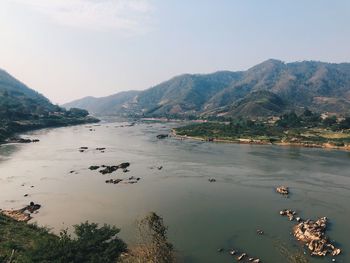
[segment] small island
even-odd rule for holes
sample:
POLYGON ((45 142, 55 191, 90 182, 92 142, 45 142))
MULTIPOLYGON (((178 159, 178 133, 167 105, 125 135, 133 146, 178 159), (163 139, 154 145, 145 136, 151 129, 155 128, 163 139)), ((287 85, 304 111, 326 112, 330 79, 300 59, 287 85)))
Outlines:
POLYGON ((350 150, 350 117, 341 117, 334 115, 314 113, 307 109, 299 115, 294 112, 290 112, 280 116, 273 116, 266 118, 249 119, 241 118, 233 119, 205 121, 201 123, 194 123, 181 127, 175 128, 172 132, 174 137, 182 139, 187 138, 213 142, 245 143, 246 144, 269 144, 324 148, 350 150))

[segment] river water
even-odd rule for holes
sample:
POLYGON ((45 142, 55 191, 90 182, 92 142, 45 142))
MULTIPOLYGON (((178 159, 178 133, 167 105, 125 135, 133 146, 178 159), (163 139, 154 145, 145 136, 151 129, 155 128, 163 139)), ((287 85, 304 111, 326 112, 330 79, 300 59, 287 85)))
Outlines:
MULTIPOLYGON (((241 250, 266 262, 287 262, 280 252, 280 245, 292 251, 299 249, 299 245, 290 234, 293 224, 278 214, 281 209, 289 208, 295 210, 304 218, 329 217, 331 223, 327 233, 344 251, 335 262, 350 262, 350 223, 350 153, 339 151, 259 145, 218 144, 170 138, 162 140, 156 138, 156 134, 167 133, 178 124, 144 123, 129 127, 120 127, 121 123, 104 123, 100 126, 94 126, 92 132, 87 126, 80 126, 43 130, 32 132, 28 136, 40 139, 39 143, 15 145, 1 145, 0 150, 0 207, 4 209, 19 208, 32 201, 42 204, 42 208, 32 221, 51 228, 55 232, 86 220, 92 222, 113 224, 121 228, 121 237, 131 243, 135 242, 135 222, 153 210, 162 216, 169 227, 169 238, 185 262, 191 263, 234 262, 232 256, 226 251, 219 253, 218 248, 241 250), (119 171, 111 175, 103 175, 87 168, 91 165, 115 165, 123 162, 131 162, 130 173, 119 171), (133 176, 142 178, 137 184, 106 184, 105 180, 111 178, 127 178, 133 176), (292 193, 288 199, 275 193, 274 187, 282 184, 290 187, 292 193), (90 149, 83 153, 77 151, 80 146, 86 146, 90 149), (265 235, 256 235, 256 229, 264 229, 265 235), (95 147, 106 147, 105 152, 95 151, 95 147), (215 178, 217 182, 209 183, 208 178, 215 178), (156 166, 164 166, 159 171, 156 166)), ((331 262, 332 257, 322 259, 311 258, 311 262, 331 262)))

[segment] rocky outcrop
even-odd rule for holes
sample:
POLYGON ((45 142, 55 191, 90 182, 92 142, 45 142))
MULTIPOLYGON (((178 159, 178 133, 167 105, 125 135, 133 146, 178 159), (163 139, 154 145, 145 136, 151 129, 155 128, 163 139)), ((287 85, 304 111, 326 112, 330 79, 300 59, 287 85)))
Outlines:
POLYGON ((108 174, 113 173, 113 172, 118 170, 119 167, 117 166, 109 166, 104 165, 100 166, 105 168, 99 171, 101 174, 108 174))
POLYGON ((325 233, 326 232, 328 219, 325 216, 315 221, 310 219, 303 221, 300 217, 296 217, 296 212, 292 210, 280 210, 280 215, 288 217, 290 221, 296 220, 299 223, 293 227, 293 234, 295 238, 306 246, 309 250, 312 256, 324 256, 328 255, 336 256, 341 253, 341 249, 335 247, 329 240, 325 233))
POLYGON ((335 256, 339 255, 341 252, 341 250, 330 243, 328 238, 325 234, 327 226, 327 221, 328 221, 326 217, 323 217, 315 221, 309 219, 309 220, 300 223, 293 228, 293 234, 296 238, 298 240, 305 244, 310 251, 311 255, 318 256, 325 256, 328 254, 335 256))
POLYGON ((30 202, 30 204, 21 209, 15 210, 0 210, 0 212, 4 215, 13 219, 19 222, 25 222, 29 221, 32 217, 31 215, 41 208, 41 205, 37 204, 33 203, 35 202, 30 202))
POLYGON ((280 186, 276 188, 276 192, 283 195, 288 195, 289 193, 289 188, 285 186, 280 186))

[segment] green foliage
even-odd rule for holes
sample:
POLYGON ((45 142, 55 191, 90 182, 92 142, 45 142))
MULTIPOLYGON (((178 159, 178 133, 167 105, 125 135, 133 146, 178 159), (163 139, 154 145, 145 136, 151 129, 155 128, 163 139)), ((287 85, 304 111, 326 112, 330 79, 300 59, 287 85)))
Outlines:
POLYGON ((300 127, 301 125, 301 121, 300 119, 295 112, 290 112, 292 113, 284 114, 279 121, 277 121, 276 125, 280 127, 287 128, 293 128, 300 127))
POLYGON ((8 137, 17 132, 23 132, 32 129, 61 126, 93 122, 99 121, 98 120, 88 116, 88 111, 74 108, 69 111, 67 111, 57 105, 53 105, 50 101, 43 96, 33 90, 30 89, 22 83, 15 79, 7 73, 1 70, 0 71, 0 142, 2 142, 8 137))
POLYGON ((82 262, 91 263, 115 263, 122 252, 126 251, 126 245, 122 240, 118 238, 119 229, 113 226, 105 225, 100 227, 96 224, 87 222, 74 226, 74 238, 65 230, 61 232, 59 236, 51 235, 47 229, 24 223, 16 222, 10 219, 0 215, 0 258, 9 259, 13 250, 16 262, 21 263, 34 263, 38 262, 45 263, 78 263, 82 262))
POLYGON ((325 118, 323 121, 324 126, 326 127, 330 127, 334 126, 337 122, 337 120, 336 116, 332 116, 325 118))
POLYGON ((73 117, 85 117, 89 115, 89 112, 87 110, 76 108, 72 108, 64 114, 66 114, 66 116, 73 117))
POLYGON ((340 122, 334 117, 322 121, 319 114, 307 110, 298 116, 294 111, 283 115, 276 123, 268 122, 267 119, 254 120, 239 118, 233 119, 231 118, 229 123, 225 122, 211 121, 200 124, 192 124, 182 127, 176 128, 177 135, 199 137, 209 140, 218 139, 234 140, 241 139, 247 139, 256 140, 264 143, 268 142, 272 143, 277 142, 289 142, 311 144, 320 144, 328 142, 340 147, 350 143, 350 137, 349 131, 345 131, 350 125, 350 117, 346 118, 340 122), (329 131, 341 133, 330 137, 328 136, 329 131), (324 131, 325 135, 323 136, 321 131, 324 131))
POLYGON ((346 118, 339 123, 339 129, 350 129, 350 117, 348 117, 346 118))

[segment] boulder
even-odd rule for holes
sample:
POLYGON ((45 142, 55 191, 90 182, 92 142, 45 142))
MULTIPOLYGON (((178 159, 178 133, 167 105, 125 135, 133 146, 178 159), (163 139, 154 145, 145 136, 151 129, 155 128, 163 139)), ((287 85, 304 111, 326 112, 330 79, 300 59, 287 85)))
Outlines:
POLYGON ((158 140, 159 139, 164 139, 168 137, 170 135, 166 134, 160 134, 156 136, 158 140))
POLYGON ((125 162, 120 164, 116 167, 123 169, 125 169, 130 166, 130 163, 129 162, 125 162))
POLYGON ((280 186, 276 188, 276 192, 281 194, 284 195, 288 195, 289 193, 289 188, 285 186, 280 186))

